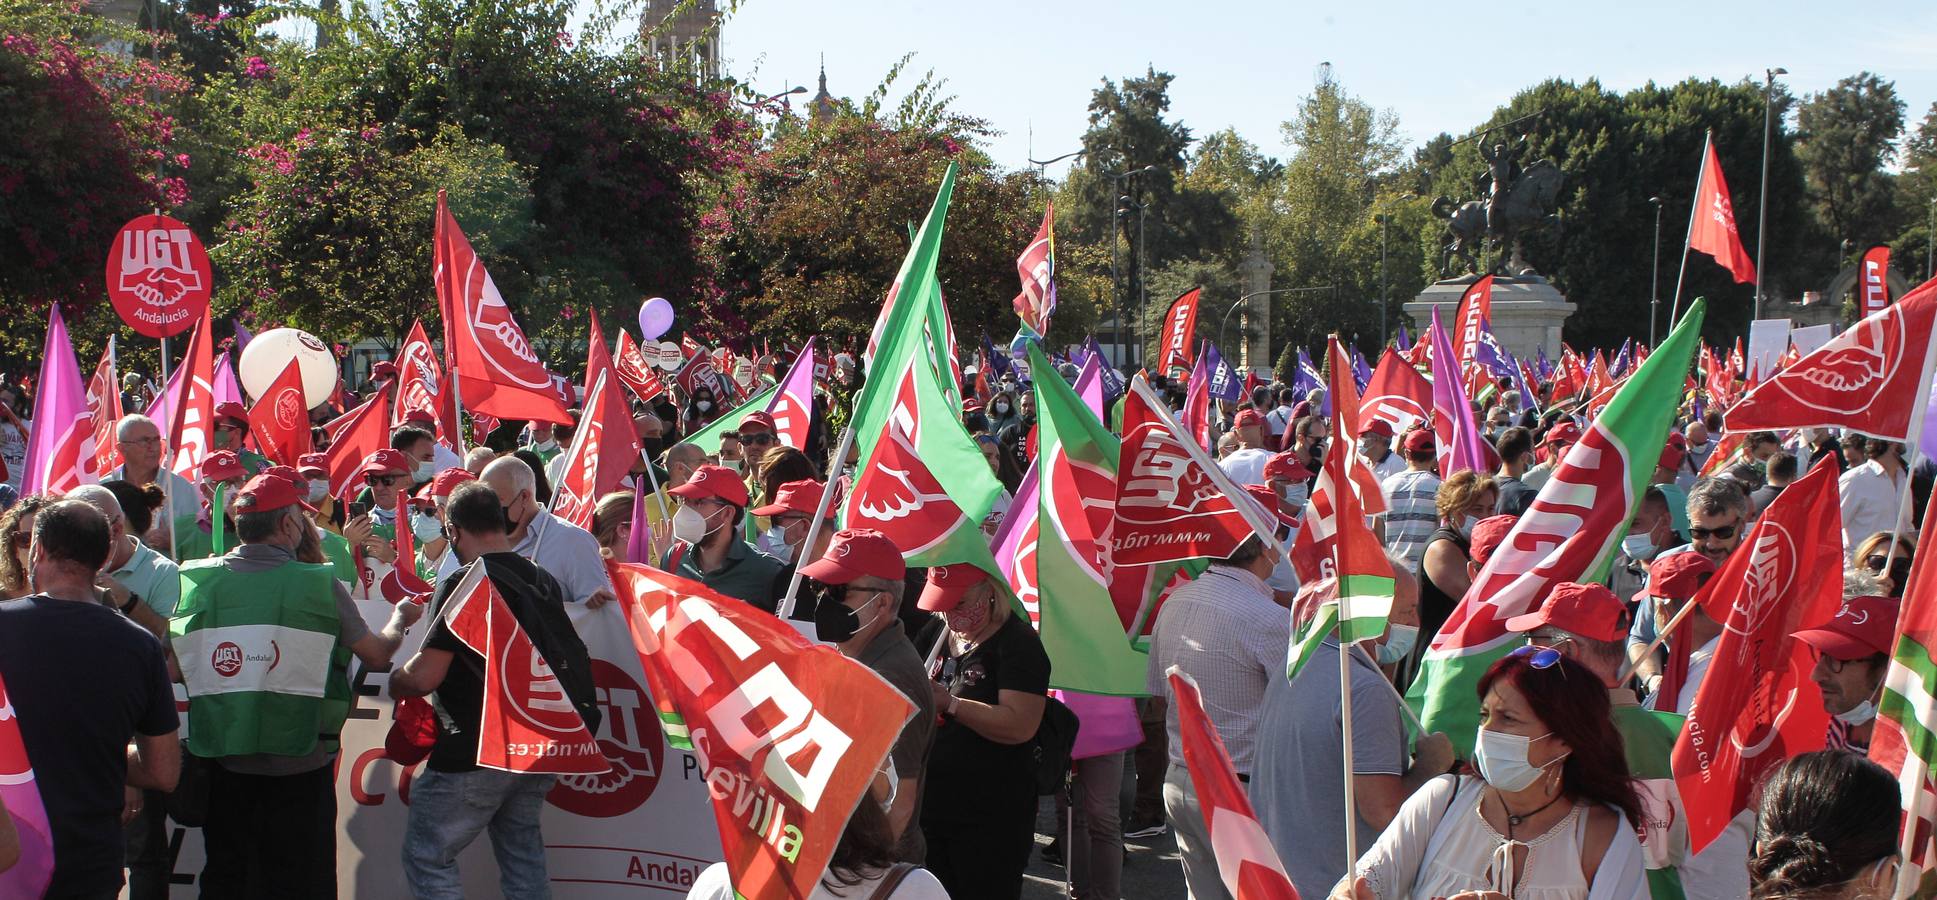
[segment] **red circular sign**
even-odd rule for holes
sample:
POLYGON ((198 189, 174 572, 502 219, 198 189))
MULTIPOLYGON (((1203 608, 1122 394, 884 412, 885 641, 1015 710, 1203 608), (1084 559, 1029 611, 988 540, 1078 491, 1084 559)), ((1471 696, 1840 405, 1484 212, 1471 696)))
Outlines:
POLYGON ((106 260, 106 285, 108 294, 120 318, 142 335, 159 338, 174 336, 191 328, 208 309, 212 288, 212 270, 205 248, 185 223, 166 216, 146 215, 130 221, 116 234, 106 260))
POLYGON ((665 742, 652 698, 627 672, 604 659, 592 659, 592 670, 603 714, 598 743, 612 770, 603 774, 559 776, 547 799, 553 805, 576 815, 605 818, 627 815, 646 803, 660 781, 665 752, 665 742))
POLYGON ((238 645, 232 642, 225 641, 218 644, 211 654, 211 666, 216 673, 226 678, 236 676, 242 667, 242 652, 238 645))

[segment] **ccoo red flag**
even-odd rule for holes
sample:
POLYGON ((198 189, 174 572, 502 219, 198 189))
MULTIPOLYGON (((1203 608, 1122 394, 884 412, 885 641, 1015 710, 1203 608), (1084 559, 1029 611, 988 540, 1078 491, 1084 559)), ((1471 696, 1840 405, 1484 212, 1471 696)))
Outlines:
POLYGON ((250 430, 263 454, 276 464, 295 467, 300 457, 311 452, 311 433, 300 365, 293 357, 249 411, 250 430))
POLYGON ((535 353, 482 263, 447 207, 445 192, 438 192, 434 241, 434 286, 451 340, 452 375, 468 408, 500 418, 570 423, 570 419, 553 385, 552 377, 535 353))
POLYGON ((1196 792, 1220 879, 1234 900, 1298 900, 1299 896, 1248 798, 1246 787, 1239 779, 1223 743, 1204 709, 1195 681, 1173 665, 1166 674, 1177 713, 1184 762, 1196 792))
POLYGON ((1867 317, 1887 307, 1891 301, 1888 279, 1891 253, 1889 245, 1878 245, 1865 252, 1861 260, 1859 285, 1860 317, 1867 317))
POLYGON ((1706 253, 1730 271, 1737 283, 1750 283, 1756 281, 1754 263, 1742 245, 1736 224, 1729 192, 1718 157, 1713 147, 1712 136, 1705 142, 1703 168, 1696 190, 1696 202, 1692 212, 1687 244, 1688 248, 1706 253))
POLYGON ((1491 303, 1494 276, 1490 274, 1480 278, 1463 294, 1456 311, 1454 350, 1463 371, 1470 371, 1476 366, 1475 357, 1485 323, 1490 321, 1491 303))
POLYGON ((1193 288, 1175 299, 1165 315, 1161 351, 1162 364, 1158 370, 1167 373, 1177 369, 1191 369, 1196 361, 1193 351, 1194 329, 1199 303, 1199 289, 1193 288))
POLYGON ((442 617, 451 634, 483 658, 483 693, 476 764, 483 767, 518 773, 601 774, 612 769, 566 690, 488 578, 484 559, 472 562, 467 573, 448 597, 442 617))
POLYGON ((1914 289, 1900 301, 1864 319, 1747 392, 1726 414, 1726 430, 1736 432, 1814 427, 1840 427, 1874 437, 1895 441, 1915 440, 1912 427, 1917 413, 1922 412, 1932 376, 1933 322, 1937 320, 1937 278, 1914 289))
POLYGON ((1796 753, 1823 748, 1827 717, 1809 677, 1814 663, 1810 648, 1790 635, 1805 624, 1829 620, 1840 604, 1842 585, 1841 518, 1834 461, 1826 460, 1782 492, 1746 535, 1740 547, 1693 599, 1725 626, 1671 756, 1677 787, 1686 808, 1691 849, 1697 853, 1719 836, 1736 814, 1748 808, 1750 794, 1766 771, 1796 753))

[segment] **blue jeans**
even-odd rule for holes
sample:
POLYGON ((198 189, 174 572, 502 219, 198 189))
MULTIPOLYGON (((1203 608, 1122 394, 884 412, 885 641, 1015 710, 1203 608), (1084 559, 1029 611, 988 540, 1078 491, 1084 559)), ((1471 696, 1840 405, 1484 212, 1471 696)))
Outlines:
POLYGON ((515 774, 486 768, 464 773, 443 773, 426 769, 412 781, 410 811, 401 854, 409 891, 419 900, 461 900, 465 895, 455 859, 487 827, 500 873, 501 895, 509 900, 548 900, 550 894, 544 846, 539 820, 544 800, 556 780, 554 775, 515 774))

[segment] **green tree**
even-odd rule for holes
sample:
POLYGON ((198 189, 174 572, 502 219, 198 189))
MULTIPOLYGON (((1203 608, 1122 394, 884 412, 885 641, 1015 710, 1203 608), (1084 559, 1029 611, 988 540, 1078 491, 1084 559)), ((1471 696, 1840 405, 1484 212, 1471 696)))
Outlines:
POLYGON ((1933 277, 1928 265, 1920 266, 1914 264, 1920 255, 1923 261, 1928 262, 1933 241, 1937 241, 1937 232, 1931 228, 1932 215, 1937 214, 1937 101, 1932 106, 1915 130, 1903 144, 1903 173, 1896 178, 1898 218, 1906 226, 1892 243, 1900 261, 1893 266, 1904 273, 1921 272, 1923 280, 1933 277))
POLYGON ((1811 207, 1834 239, 1847 239, 1860 249, 1894 235, 1893 176, 1883 168, 1894 159, 1896 139, 1902 134, 1905 105, 1895 92, 1894 84, 1866 71, 1841 79, 1834 88, 1809 96, 1798 108, 1797 156, 1803 162, 1811 207))

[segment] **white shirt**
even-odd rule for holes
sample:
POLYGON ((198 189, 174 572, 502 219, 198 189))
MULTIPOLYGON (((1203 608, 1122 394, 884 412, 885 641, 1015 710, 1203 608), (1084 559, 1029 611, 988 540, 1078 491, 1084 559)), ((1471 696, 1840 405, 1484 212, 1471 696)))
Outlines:
POLYGON ((1374 461, 1361 457, 1374 474, 1377 481, 1382 483, 1389 477, 1407 470, 1407 463, 1400 453, 1389 451, 1382 461, 1374 461))
MULTIPOLYGON (((592 534, 542 510, 528 525, 525 537, 512 549, 553 576, 561 584, 568 602, 584 602, 600 590, 613 590, 597 540, 592 534)), ((455 553, 447 553, 438 565, 437 579, 440 584, 461 567, 455 553)))
POLYGON ((1292 407, 1280 405, 1265 415, 1268 433, 1273 437, 1280 437, 1292 423, 1292 407))
POLYGON ((1846 557, 1864 540, 1876 533, 1891 531, 1894 524, 1900 534, 1914 540, 1910 504, 1904 502, 1903 492, 1910 488, 1908 473, 1900 470, 1894 483, 1878 461, 1872 460, 1843 473, 1839 479, 1844 545, 1846 557))
POLYGON ((1272 455, 1269 451, 1257 448, 1247 448, 1234 451, 1219 462, 1220 468, 1240 486, 1264 484, 1264 467, 1272 455))
MULTIPOLYGON (((160 518, 164 511, 156 510, 157 523, 164 522, 171 523, 183 517, 194 518, 199 514, 201 505, 200 494, 195 484, 171 471, 165 464, 159 468, 155 484, 162 486, 167 495, 166 519, 160 518)), ((101 480, 105 481, 125 479, 125 465, 114 470, 101 480)))
MULTIPOLYGON (((1153 696, 1167 696, 1167 669, 1174 664, 1197 682, 1205 709, 1224 743, 1237 774, 1250 774, 1258 719, 1269 679, 1284 679, 1290 636, 1289 612, 1273 602, 1265 583, 1247 569, 1215 564, 1200 577, 1176 589, 1160 610, 1151 638, 1146 684, 1153 696)), ((1169 761, 1183 765, 1178 717, 1173 703, 1166 715, 1169 761)))
MULTIPOLYGON (((1702 851, 1683 860, 1678 868, 1686 896, 1690 900, 1737 900, 1749 894, 1747 863, 1753 817, 1747 810, 1736 816, 1718 837, 1702 851)), ((1692 703, 1721 640, 1719 635, 1691 653, 1687 676, 1676 699, 1677 707, 1668 711, 1686 715, 1692 707, 1692 703)), ((1649 707, 1659 711, 1659 694, 1649 699, 1649 707)))
POLYGON ((463 468, 463 459, 454 451, 440 442, 435 442, 433 449, 433 461, 436 471, 440 472, 449 468, 463 468))
MULTIPOLYGON (((704 869, 694 881, 686 896, 687 900, 734 900, 736 895, 730 881, 730 873, 725 862, 717 862, 704 869)), ((935 876, 925 869, 915 868, 907 874, 894 891, 882 900, 950 900, 949 895, 935 876)), ((862 879, 857 885, 841 887, 839 895, 831 892, 824 882, 817 882, 814 890, 808 895, 807 900, 869 900, 888 871, 882 870, 862 879)), ((918 828, 918 822, 909 826, 918 828)))

